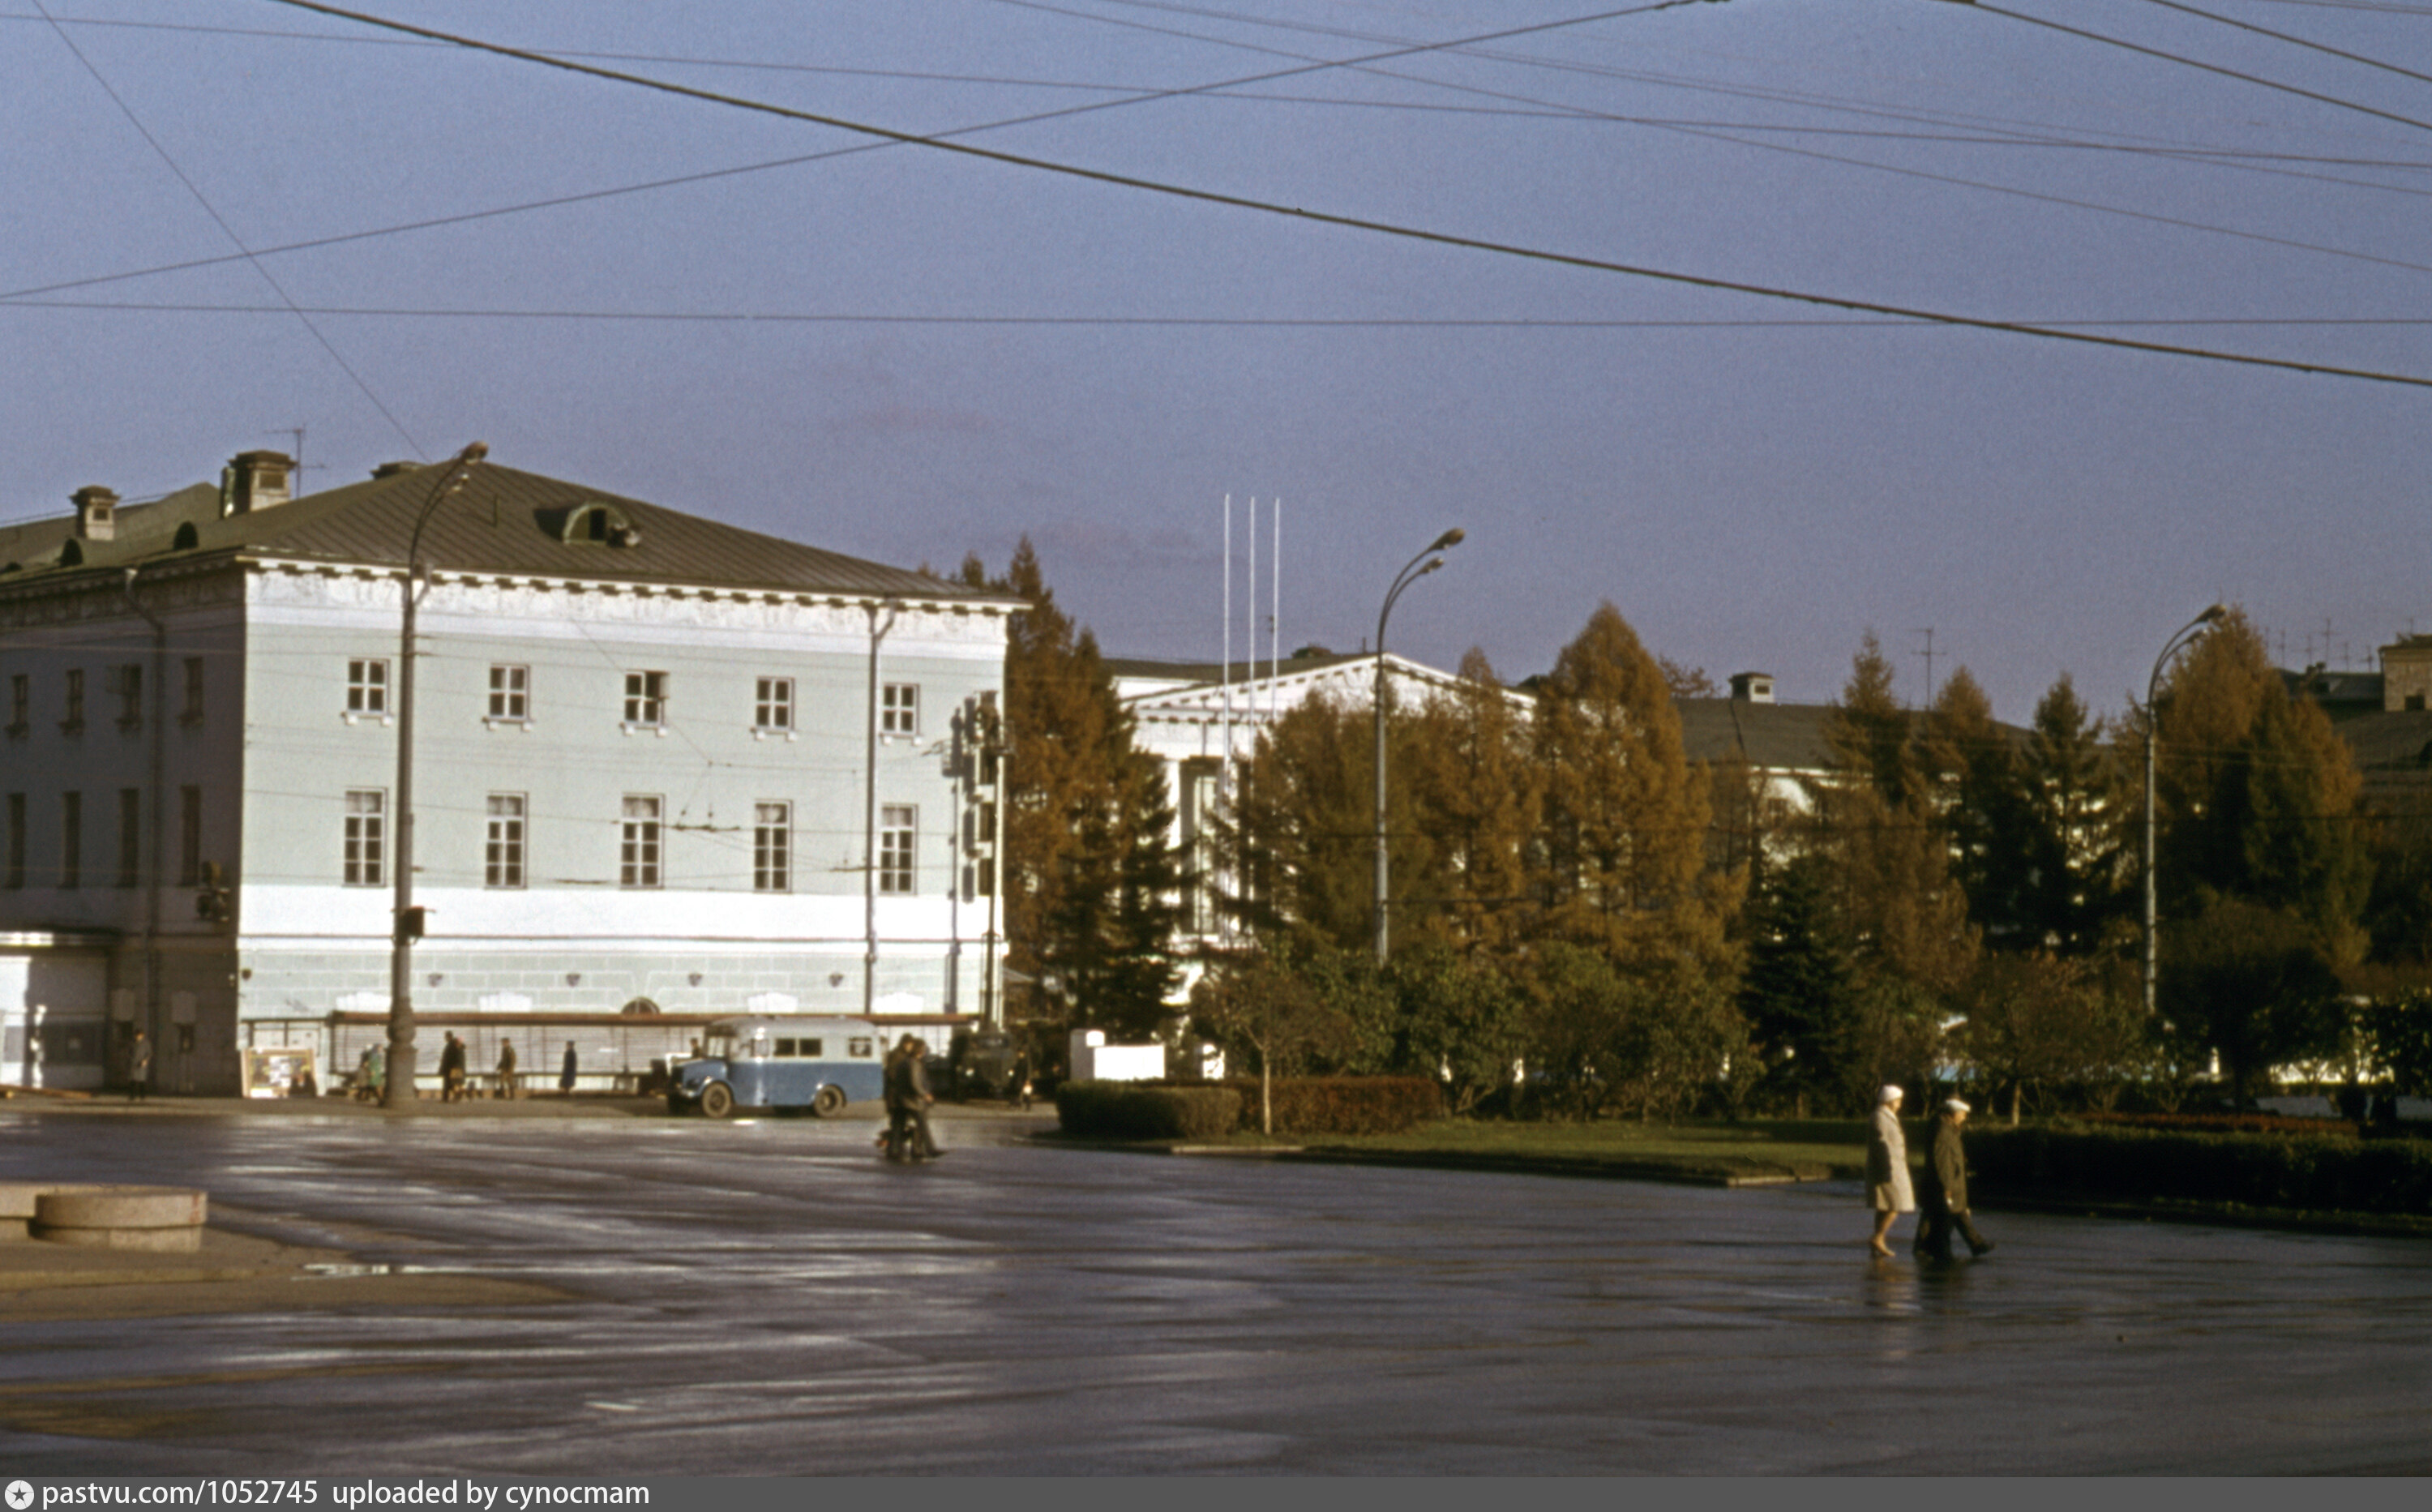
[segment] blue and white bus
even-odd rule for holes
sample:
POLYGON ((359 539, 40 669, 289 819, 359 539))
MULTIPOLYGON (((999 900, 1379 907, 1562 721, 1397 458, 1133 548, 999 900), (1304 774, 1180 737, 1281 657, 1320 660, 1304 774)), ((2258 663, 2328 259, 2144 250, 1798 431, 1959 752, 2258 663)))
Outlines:
POLYGON ((739 1108, 756 1110, 807 1109, 816 1116, 833 1116, 853 1101, 881 1098, 885 1045, 880 1028, 865 1020, 836 1017, 751 1016, 713 1021, 702 1037, 700 1055, 678 1062, 671 1069, 667 1096, 670 1112, 681 1113, 694 1107, 712 1118, 728 1117, 739 1108))

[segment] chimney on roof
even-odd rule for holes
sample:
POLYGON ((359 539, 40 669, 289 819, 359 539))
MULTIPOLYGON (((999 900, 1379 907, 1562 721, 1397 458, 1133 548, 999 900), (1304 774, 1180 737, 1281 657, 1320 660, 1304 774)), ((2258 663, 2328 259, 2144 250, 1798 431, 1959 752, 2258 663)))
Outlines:
POLYGON ((417 461, 389 461, 375 467, 371 475, 374 480, 385 480, 418 470, 423 465, 417 461))
POLYGON ((1770 674, 1751 671, 1733 674, 1730 679, 1731 695, 1733 701, 1770 705, 1775 703, 1775 678, 1770 674))
POLYGON ((291 501, 294 461, 282 452, 257 450, 237 454, 224 472, 223 480, 224 514, 242 515, 271 508, 291 501))
POLYGON ((76 507, 76 538, 94 541, 110 541, 114 539, 114 512, 119 500, 115 492, 102 485, 88 485, 77 490, 71 496, 76 507))

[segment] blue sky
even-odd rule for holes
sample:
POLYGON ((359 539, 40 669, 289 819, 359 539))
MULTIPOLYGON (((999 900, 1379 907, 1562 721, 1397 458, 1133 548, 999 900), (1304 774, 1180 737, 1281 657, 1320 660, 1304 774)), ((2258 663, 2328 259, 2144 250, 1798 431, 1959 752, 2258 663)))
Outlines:
MULTIPOLYGON (((155 496, 304 427, 310 487, 484 439, 498 460, 885 561, 999 564, 1029 534, 1061 599, 1120 654, 1210 656, 1222 637, 1223 500, 1261 501, 1259 615, 1270 598, 1266 501, 1283 499, 1282 641, 1358 648, 1395 568, 1450 524, 1469 539, 1394 610, 1393 648, 1447 666, 1476 644, 1510 677, 1543 670, 1604 599, 1658 652, 1714 672, 1771 671, 1789 700, 1831 698, 1871 626, 1912 699, 1964 662, 2016 722, 2064 671, 2099 710, 2119 711, 2170 633, 2216 598, 2244 604, 2287 660, 2366 666, 2378 643, 2432 622, 2421 546, 2432 389, 1879 318, 1208 203, 871 138, 403 37, 262 0, 1 0, 0 518, 59 513, 81 484, 155 496)), ((1452 0, 640 5, 395 2, 378 15, 766 103, 1090 170, 1518 248, 1900 307, 2432 380, 2432 7, 2389 0, 2022 1, 1739 0, 1653 8, 1452 0)))

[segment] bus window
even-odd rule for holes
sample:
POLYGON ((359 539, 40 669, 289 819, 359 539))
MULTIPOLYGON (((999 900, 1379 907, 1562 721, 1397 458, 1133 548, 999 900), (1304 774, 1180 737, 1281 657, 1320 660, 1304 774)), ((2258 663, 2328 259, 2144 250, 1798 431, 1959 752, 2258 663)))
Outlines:
POLYGON ((794 1039, 781 1038, 775 1042, 775 1056, 782 1058, 791 1058, 797 1055, 797 1043, 794 1039))
POLYGON ((872 1053, 872 1041, 865 1037, 853 1037, 849 1042, 849 1055, 853 1058, 864 1059, 870 1058, 872 1053))
POLYGON ((822 1040, 815 1038, 802 1040, 802 1054, 808 1058, 817 1059, 822 1057, 822 1040))

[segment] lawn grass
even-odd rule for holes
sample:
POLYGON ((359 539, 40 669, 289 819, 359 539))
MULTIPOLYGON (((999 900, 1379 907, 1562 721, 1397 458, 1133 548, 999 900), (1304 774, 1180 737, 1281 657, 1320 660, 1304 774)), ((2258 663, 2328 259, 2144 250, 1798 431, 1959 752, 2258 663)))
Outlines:
POLYGON ((1862 1173, 1867 1127, 1860 1120, 1695 1122, 1658 1125, 1613 1119, 1581 1123, 1445 1119, 1391 1135, 1235 1135, 1202 1146, 1249 1150, 1277 1147, 1344 1155, 1489 1167, 1526 1164, 1545 1169, 1694 1181, 1816 1180, 1862 1173))

